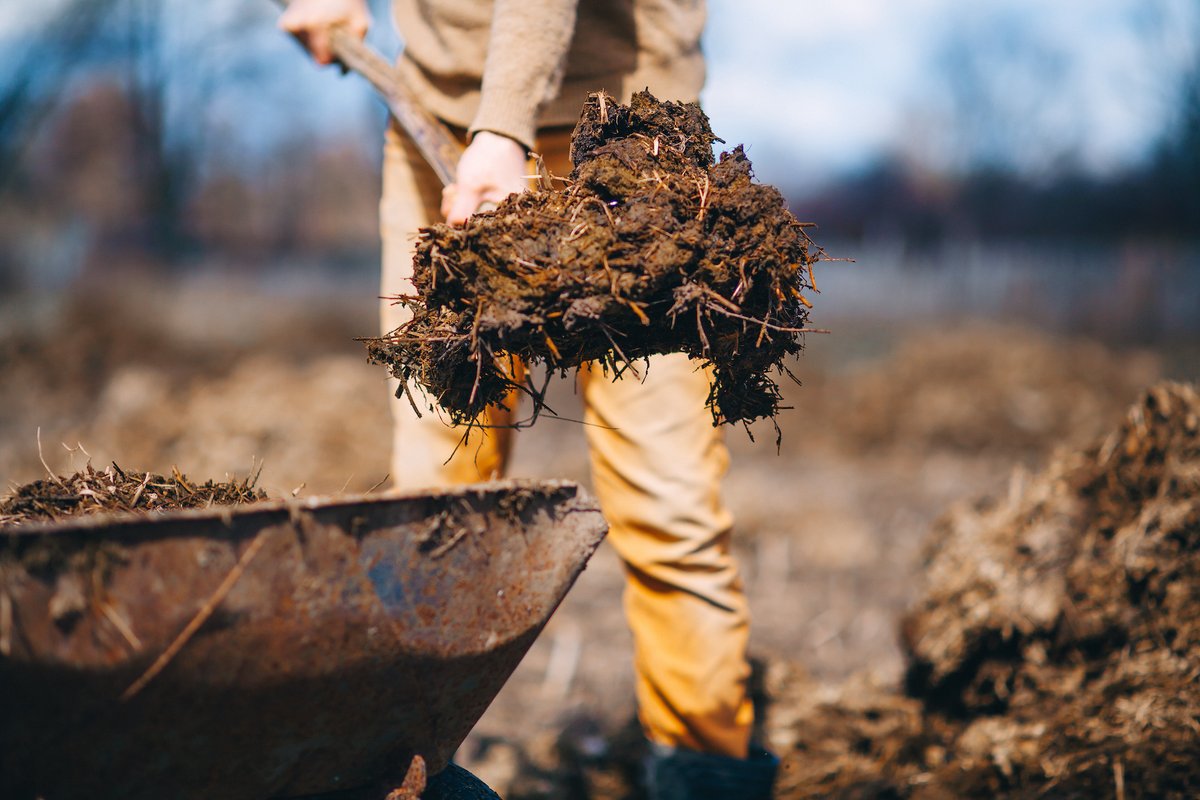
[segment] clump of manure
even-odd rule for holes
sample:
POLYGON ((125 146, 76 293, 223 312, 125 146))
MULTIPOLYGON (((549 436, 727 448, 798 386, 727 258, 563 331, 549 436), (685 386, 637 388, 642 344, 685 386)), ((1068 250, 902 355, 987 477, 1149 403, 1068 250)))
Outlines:
POLYGON ((114 463, 99 472, 90 466, 69 476, 51 476, 16 488, 8 496, 0 497, 0 527, 35 522, 49 522, 80 515, 117 512, 147 512, 188 509, 256 502, 267 499, 265 492, 255 487, 256 477, 220 482, 193 483, 175 468, 170 476, 124 470, 114 463))
POLYGON ((814 286, 812 266, 820 255, 776 188, 753 182, 751 164, 740 146, 714 160, 711 146, 718 141, 699 105, 662 102, 642 91, 625 107, 603 93, 590 95, 572 138, 572 173, 558 189, 547 175, 536 190, 507 198, 496 210, 475 215, 462 227, 435 225, 421 231, 414 262, 416 295, 397 298, 412 311, 412 319, 385 337, 367 340, 371 360, 387 366, 407 393, 409 380, 420 384, 456 423, 470 423, 489 405, 502 404, 514 389, 534 396, 535 415, 542 405, 542 392, 515 367, 518 362, 547 365, 547 376, 597 360, 618 377, 649 355, 682 352, 713 369, 714 381, 708 402, 716 424, 775 417, 782 398, 773 374, 790 374, 783 361, 801 350, 814 286))
POLYGON ((1177 799, 1200 797, 1200 393, 1195 385, 1163 383, 1150 388, 1109 437, 1081 451, 1060 450, 1039 475, 1016 474, 1006 496, 959 506, 939 522, 927 551, 925 587, 899 628, 908 663, 904 695, 881 688, 851 686, 833 703, 816 702, 821 693, 801 683, 782 692, 771 717, 789 714, 793 738, 776 791, 778 797, 851 799, 873 797, 915 800, 1086 798, 1177 799))

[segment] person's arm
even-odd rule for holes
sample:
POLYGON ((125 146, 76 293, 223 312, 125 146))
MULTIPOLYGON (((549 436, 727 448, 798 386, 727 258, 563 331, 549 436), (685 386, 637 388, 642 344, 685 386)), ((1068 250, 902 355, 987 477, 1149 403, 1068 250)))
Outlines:
POLYGON ((497 202, 526 188, 527 153, 534 143, 538 113, 543 104, 555 96, 561 85, 568 50, 574 31, 578 0, 496 0, 481 88, 481 104, 469 130, 470 142, 458 166, 456 183, 446 188, 441 209, 450 224, 461 224, 485 202, 497 202))
POLYGON ((359 38, 364 38, 371 23, 371 16, 365 0, 291 0, 278 21, 278 27, 294 36, 310 53, 319 64, 327 65, 333 61, 328 34, 329 28, 340 25, 359 38))

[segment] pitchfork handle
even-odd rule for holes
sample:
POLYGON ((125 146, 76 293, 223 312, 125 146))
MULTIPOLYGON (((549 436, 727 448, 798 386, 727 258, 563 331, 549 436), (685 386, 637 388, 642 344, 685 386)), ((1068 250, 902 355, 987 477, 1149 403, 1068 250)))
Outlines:
MULTIPOLYGON (((359 74, 375 87, 399 125, 410 137, 444 186, 455 183, 456 168, 464 148, 445 125, 418 103, 410 88, 395 67, 374 49, 344 29, 334 26, 329 32, 332 53, 344 67, 359 74)), ((289 0, 275 0, 279 5, 287 7, 289 0)))

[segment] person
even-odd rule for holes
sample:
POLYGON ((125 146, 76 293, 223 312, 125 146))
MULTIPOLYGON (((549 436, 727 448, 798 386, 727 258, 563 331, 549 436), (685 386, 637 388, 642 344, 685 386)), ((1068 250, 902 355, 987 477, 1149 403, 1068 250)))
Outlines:
MULTIPOLYGON (((712 376, 680 353, 652 358, 644 375, 614 381, 599 368, 582 370, 579 375, 594 486, 610 528, 609 538, 626 566, 625 613, 634 637, 638 715, 652 748, 651 795, 657 798, 768 797, 778 760, 751 744, 753 709, 747 691, 748 611, 742 583, 730 545, 731 518, 719 492, 729 455, 705 405, 712 376)), ((380 219, 383 253, 382 297, 410 294, 415 230, 441 220, 460 225, 484 203, 496 203, 527 186, 529 152, 538 152, 554 175, 570 174, 569 137, 588 93, 604 89, 626 103, 634 91, 646 88, 663 100, 696 101, 706 73, 699 42, 707 11, 701 0, 393 0, 393 13, 406 45, 397 67, 421 103, 451 127, 466 145, 453 185, 443 188, 410 140, 393 122, 386 133, 380 219)), ((393 479, 398 489, 440 487, 495 478, 505 473, 516 406, 488 411, 483 441, 459 448, 462 433, 433 413, 417 415, 407 399, 393 399, 393 479)), ((279 22, 323 64, 333 61, 326 30, 337 24, 362 37, 372 22, 364 0, 293 0, 279 22)), ((392 331, 408 318, 405 308, 383 301, 382 329, 392 331)))

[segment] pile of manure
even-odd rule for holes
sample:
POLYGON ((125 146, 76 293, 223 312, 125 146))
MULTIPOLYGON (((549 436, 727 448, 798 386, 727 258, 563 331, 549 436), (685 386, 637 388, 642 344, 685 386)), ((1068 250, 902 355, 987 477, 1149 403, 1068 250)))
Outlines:
POLYGON ((125 471, 114 463, 99 472, 90 466, 69 476, 53 475, 16 488, 8 496, 0 497, 0 527, 36 522, 49 522, 80 515, 116 512, 148 512, 199 508, 254 502, 267 499, 265 492, 255 487, 256 477, 220 482, 193 483, 175 468, 170 477, 148 472, 125 471))
MULTIPOLYGON (((1007 497, 956 510, 941 521, 928 550, 926 589, 901 624, 908 662, 905 692, 845 691, 840 700, 809 705, 793 716, 794 744, 786 755, 779 797, 1012 798, 1190 798, 1200 795, 1200 395, 1195 386, 1165 383, 1149 389, 1111 436, 1087 450, 1059 455, 1038 477, 1014 480, 1007 497)), ((788 708, 787 690, 775 702, 788 708)))
POLYGON ((534 396, 536 417, 544 394, 517 367, 518 362, 547 365, 547 377, 596 360, 618 377, 652 354, 682 352, 713 368, 714 380, 708 403, 717 424, 774 418, 780 407, 781 393, 771 373, 789 374, 783 360, 801 351, 814 284, 811 267, 820 255, 776 188, 753 182, 751 164, 740 146, 713 160, 715 137, 699 105, 662 102, 642 91, 625 107, 601 92, 589 96, 571 142, 572 173, 566 180, 544 176, 538 189, 509 197, 496 210, 473 215, 464 226, 435 225, 421 231, 414 261, 415 296, 396 298, 412 310, 412 319, 385 337, 367 340, 371 361, 387 366, 407 393, 409 380, 420 384, 457 424, 472 422, 489 405, 503 405, 514 389, 534 396))

